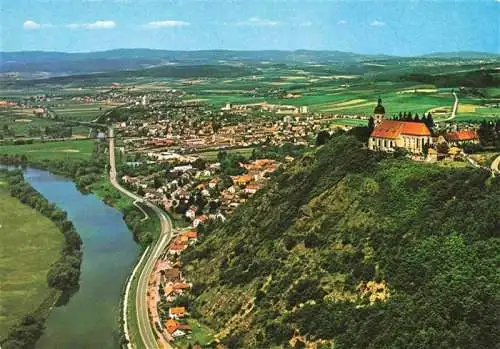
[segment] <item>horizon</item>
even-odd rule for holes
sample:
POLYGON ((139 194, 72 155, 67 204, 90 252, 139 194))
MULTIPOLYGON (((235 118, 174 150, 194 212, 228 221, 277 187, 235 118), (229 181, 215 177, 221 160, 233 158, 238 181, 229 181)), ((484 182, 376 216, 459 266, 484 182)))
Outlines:
POLYGON ((435 51, 411 55, 400 55, 388 54, 383 52, 367 53, 348 51, 344 51, 332 49, 306 49, 302 48, 292 49, 229 49, 222 48, 204 49, 187 49, 183 50, 163 49, 140 47, 130 47, 132 48, 119 47, 119 48, 85 51, 68 51, 46 50, 0 50, 0 53, 52 53, 75 54, 86 54, 101 53, 117 51, 126 51, 141 50, 175 52, 207 52, 214 51, 237 52, 268 52, 272 51, 279 52, 296 52, 300 51, 313 52, 335 52, 371 56, 384 56, 396 58, 409 58, 426 56, 430 55, 447 54, 478 54, 495 55, 500 56, 500 52, 474 51, 467 50, 461 51, 435 51))
POLYGON ((85 53, 126 49, 143 49, 177 51, 212 51, 216 50, 235 51, 294 51, 298 50, 350 52, 365 55, 384 55, 410 57, 435 53, 464 52, 474 52, 500 54, 500 47, 498 33, 500 29, 500 2, 496 0, 475 0, 455 2, 441 1, 413 1, 404 3, 388 1, 331 1, 311 0, 302 2, 295 0, 285 2, 281 0, 255 1, 250 4, 240 0, 226 1, 128 0, 25 0, 3 5, 3 10, 0 14, 0 33, 10 33, 1 37, 0 52, 36 51, 75 53, 85 53))

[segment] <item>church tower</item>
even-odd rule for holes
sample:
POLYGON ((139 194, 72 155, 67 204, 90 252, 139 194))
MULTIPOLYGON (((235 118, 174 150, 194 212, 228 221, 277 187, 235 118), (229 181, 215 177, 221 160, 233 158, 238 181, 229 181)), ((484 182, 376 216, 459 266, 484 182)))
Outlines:
POLYGON ((378 103, 374 110, 374 115, 373 115, 375 126, 379 125, 384 119, 385 117, 385 109, 383 105, 382 106, 382 101, 380 97, 378 100, 378 103))

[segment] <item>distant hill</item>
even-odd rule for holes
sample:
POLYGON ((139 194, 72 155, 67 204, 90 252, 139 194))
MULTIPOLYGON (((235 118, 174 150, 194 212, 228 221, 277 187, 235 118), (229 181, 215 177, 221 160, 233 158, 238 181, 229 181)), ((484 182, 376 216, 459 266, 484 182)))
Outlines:
POLYGON ((39 51, 15 52, 0 52, 0 72, 13 72, 34 74, 43 72, 55 75, 118 71, 123 70, 133 70, 160 65, 173 64, 194 65, 207 64, 260 63, 264 62, 279 63, 319 63, 352 62, 380 59, 390 57, 383 55, 365 55, 336 51, 311 51, 307 50, 287 51, 272 50, 258 51, 203 50, 199 51, 177 51, 142 49, 120 49, 108 51, 83 53, 45 52, 39 51))
POLYGON ((460 51, 456 52, 438 52, 421 55, 421 57, 430 58, 455 58, 470 59, 491 58, 495 58, 500 59, 500 54, 498 53, 483 52, 465 51, 460 51))
POLYGON ((415 57, 398 57, 379 54, 375 55, 369 55, 338 51, 323 51, 303 50, 287 51, 273 50, 251 51, 212 50, 190 51, 178 51, 143 49, 119 49, 107 51, 82 53, 47 52, 41 51, 11 52, 0 52, 0 73, 14 73, 22 79, 27 79, 100 73, 112 73, 126 71, 135 71, 130 75, 141 76, 142 72, 147 76, 152 76, 146 69, 157 68, 164 73, 157 76, 165 76, 164 72, 169 72, 172 66, 200 66, 204 65, 237 67, 242 65, 253 66, 268 66, 274 64, 280 64, 308 66, 308 69, 325 69, 316 65, 328 65, 337 66, 341 71, 359 74, 370 70, 375 72, 388 69, 392 65, 397 64, 391 68, 398 70, 397 61, 407 63, 414 60, 450 60, 455 59, 474 60, 480 58, 496 61, 500 56, 490 53, 464 52, 442 53, 436 53, 415 57), (365 63, 373 63, 369 69, 365 63), (388 67, 376 65, 381 62, 388 67))
POLYGON ((269 183, 236 211, 223 225, 200 227, 200 243, 184 252, 181 257, 184 275, 194 283, 189 307, 192 314, 213 328, 228 348, 309 348, 364 349, 409 348, 414 349, 497 348, 500 333, 497 265, 500 248, 500 210, 492 208, 500 207, 500 177, 491 179, 487 171, 465 168, 444 168, 365 150, 359 141, 349 136, 337 136, 324 146, 296 161, 273 176, 269 183))

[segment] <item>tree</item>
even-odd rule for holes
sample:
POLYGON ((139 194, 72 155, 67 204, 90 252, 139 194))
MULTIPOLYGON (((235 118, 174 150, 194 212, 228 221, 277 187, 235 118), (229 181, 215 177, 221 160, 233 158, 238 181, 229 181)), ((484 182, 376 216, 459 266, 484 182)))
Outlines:
POLYGON ((444 142, 436 145, 436 149, 438 153, 443 154, 448 154, 449 148, 448 144, 445 142, 444 142))
POLYGON ((72 261, 66 256, 52 265, 47 275, 47 281, 49 286, 63 291, 68 290, 75 288, 78 284, 80 271, 78 266, 77 268, 72 261))
POLYGON ((324 130, 323 130, 319 132, 316 139, 316 145, 318 146, 323 145, 330 140, 331 137, 328 131, 324 130))
POLYGON ((198 169, 200 170, 204 170, 206 167, 206 160, 205 160, 201 158, 197 158, 193 163, 193 167, 198 169))
POLYGON ((431 129, 432 128, 436 125, 435 124, 432 117, 432 114, 429 112, 427 115, 427 121, 426 123, 427 127, 431 129))
POLYGON ((374 118, 371 115, 368 121, 368 128, 370 132, 370 133, 374 130, 375 126, 374 118))

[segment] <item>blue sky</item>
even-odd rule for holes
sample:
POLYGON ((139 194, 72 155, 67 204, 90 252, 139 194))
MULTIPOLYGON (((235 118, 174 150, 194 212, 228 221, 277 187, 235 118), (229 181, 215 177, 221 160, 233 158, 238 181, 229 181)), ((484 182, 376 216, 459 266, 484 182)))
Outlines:
POLYGON ((105 50, 119 48, 146 48, 180 50, 221 49, 249 50, 268 49, 280 49, 284 50, 303 49, 351 51, 361 53, 382 53, 398 55, 412 55, 440 51, 473 51, 500 52, 500 0, 440 1, 397 0, 389 1, 279 0, 69 0, 1 0, 0 25, 0 50, 10 51, 29 50, 64 51, 74 52, 105 50))

